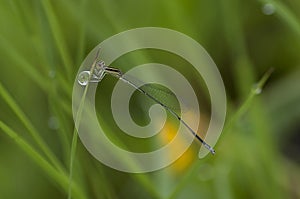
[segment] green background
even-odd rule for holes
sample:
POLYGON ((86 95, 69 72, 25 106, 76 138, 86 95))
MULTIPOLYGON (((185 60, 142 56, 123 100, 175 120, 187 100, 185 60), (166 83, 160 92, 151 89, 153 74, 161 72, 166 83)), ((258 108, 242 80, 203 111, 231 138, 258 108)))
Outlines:
MULTIPOLYGON (((300 109, 300 1, 258 0, 245 1, 239 0, 221 0, 217 1, 191 0, 142 1, 134 0, 101 0, 97 1, 81 0, 26 0, 0 0, 0 129, 0 198, 69 198, 120 198, 300 198, 300 137, 299 133, 300 109), (77 146, 72 115, 72 88, 78 69, 86 55, 97 45, 110 36, 129 29, 148 26, 154 26, 168 28, 182 32, 199 42, 208 52, 216 63, 224 80, 228 102, 228 110, 225 129, 216 146, 217 155, 193 160, 183 169, 177 170, 175 165, 156 172, 144 174, 129 174, 110 169, 94 159, 86 150, 79 140, 77 146), (264 86, 268 74, 264 75, 271 67, 274 71, 264 86), (69 190, 69 175, 72 169, 72 191, 69 190), (74 159, 70 167, 70 157, 74 159)), ((180 71, 180 60, 172 55, 158 51, 152 52, 134 52, 116 63, 127 71, 132 65, 156 61, 172 65, 180 71), (144 54, 150 55, 146 59, 144 54)), ((99 99, 109 94, 116 80, 108 78, 104 82, 98 93, 99 99)), ((130 146, 134 145, 136 150, 152 149, 151 142, 128 140, 130 146)), ((147 104, 138 95, 133 103, 138 105, 132 110, 136 112, 147 104)), ((117 131, 108 118, 105 124, 112 134, 117 131)), ((137 123, 147 124, 147 116, 136 116, 137 123)), ((115 141, 126 145, 126 138, 114 136, 115 141)), ((204 101, 202 106, 209 116, 209 102, 204 101)), ((99 119, 107 114, 109 110, 99 111, 99 119)), ((195 144, 194 149, 196 157, 199 145, 195 144)), ((186 76, 192 78, 192 72, 186 72, 186 76)), ((193 80, 193 86, 197 87, 197 80, 193 80)), ((100 110, 102 105, 96 105, 100 110)))

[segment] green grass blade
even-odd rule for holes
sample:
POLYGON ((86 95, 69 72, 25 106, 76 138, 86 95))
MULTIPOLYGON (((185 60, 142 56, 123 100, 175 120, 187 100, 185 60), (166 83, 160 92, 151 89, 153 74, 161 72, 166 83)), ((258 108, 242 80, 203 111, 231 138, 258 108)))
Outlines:
POLYGON ((0 95, 13 111, 24 125, 29 132, 30 134, 38 145, 49 159, 54 166, 61 172, 63 173, 65 172, 61 164, 55 156, 51 151, 47 145, 43 140, 33 125, 25 114, 18 105, 13 98, 9 93, 2 85, 0 82, 0 95))
MULTIPOLYGON (((251 91, 245 101, 241 106, 234 116, 232 118, 225 126, 223 131, 226 132, 236 123, 237 123, 240 118, 244 115, 249 108, 253 101, 255 96, 256 96, 262 92, 263 87, 271 75, 273 71, 273 68, 272 68, 266 72, 261 79, 255 86, 251 91)), ((177 194, 186 186, 189 181, 188 179, 193 176, 196 171, 198 171, 199 166, 202 164, 198 163, 196 163, 194 167, 190 170, 182 181, 176 186, 172 192, 169 197, 169 199, 173 199, 176 198, 177 194)))
POLYGON ((69 184, 68 195, 68 199, 71 199, 72 197, 72 191, 71 186, 72 188, 73 175, 74 165, 74 161, 76 153, 77 144, 78 138, 78 134, 76 128, 74 128, 73 136, 71 146, 70 164, 69 179, 69 184))
MULTIPOLYGON (((60 185, 60 187, 66 191, 68 190, 68 179, 66 175, 60 172, 59 172, 50 164, 32 147, 14 131, 6 125, 1 121, 0 122, 0 128, 11 138, 15 141, 24 152, 26 152, 29 157, 39 166, 40 166, 43 171, 53 180, 60 185)), ((73 190, 76 194, 76 198, 81 199, 86 199, 86 198, 82 191, 74 184, 72 187, 73 190)))
MULTIPOLYGON (((77 58, 76 63, 80 64, 84 58, 84 51, 86 43, 86 23, 80 23, 78 33, 79 36, 77 37, 79 38, 78 41, 77 54, 77 58)), ((80 11, 80 15, 82 19, 82 21, 86 21, 89 19, 86 17, 87 13, 87 8, 86 10, 87 4, 87 0, 81 0, 80 5, 81 10, 80 11)))
POLYGON ((49 85, 45 78, 43 78, 39 72, 23 57, 21 55, 13 46, 8 43, 8 40, 1 35, 0 34, 0 38, 1 48, 5 50, 3 50, 11 60, 14 60, 16 66, 19 66, 24 74, 28 75, 35 83, 45 91, 47 91, 48 85, 49 85))
POLYGON ((279 1, 269 0, 257 0, 260 2, 264 4, 268 4, 266 3, 272 4, 275 8, 275 10, 279 17, 285 22, 286 22, 288 26, 292 29, 299 35, 300 35, 300 20, 292 13, 288 7, 284 5, 285 4, 279 1))
MULTIPOLYGON (((79 105, 78 112, 76 113, 75 124, 71 146, 70 160, 69 183, 68 199, 71 199, 72 197, 72 191, 71 187, 72 187, 73 176, 74 158, 75 160, 76 151, 77 147, 78 135, 76 127, 78 127, 81 120, 82 113, 83 109, 83 107, 87 93, 89 87, 89 83, 85 86, 84 92, 79 105)), ((90 74, 89 81, 91 78, 91 74, 92 76, 95 66, 95 62, 94 62, 90 70, 90 74)))
POLYGON ((55 15, 53 8, 50 1, 46 0, 42 1, 41 2, 43 7, 46 13, 54 38, 57 47, 60 53, 65 67, 66 76, 70 81, 72 73, 72 69, 73 63, 68 51, 66 43, 57 18, 55 15))
POLYGON ((256 96, 261 93, 264 86, 271 75, 274 69, 272 68, 271 68, 264 74, 260 81, 256 84, 255 85, 244 102, 238 110, 231 119, 225 126, 224 128, 224 132, 226 132, 236 123, 237 123, 240 118, 245 114, 250 107, 255 97, 256 96))

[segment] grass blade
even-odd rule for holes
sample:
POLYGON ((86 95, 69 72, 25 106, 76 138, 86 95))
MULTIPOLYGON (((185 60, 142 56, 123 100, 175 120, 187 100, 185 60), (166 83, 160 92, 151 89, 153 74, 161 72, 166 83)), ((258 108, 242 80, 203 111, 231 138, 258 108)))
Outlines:
POLYGON ((54 166, 61 172, 63 173, 65 172, 62 166, 58 160, 51 151, 47 145, 43 140, 33 125, 25 114, 18 105, 13 98, 9 93, 2 85, 0 82, 0 95, 18 117, 20 120, 24 125, 29 132, 30 134, 38 145, 49 159, 54 166))
POLYGON ((261 93, 264 86, 271 75, 274 69, 272 68, 271 68, 264 74, 260 81, 256 84, 255 85, 249 94, 245 101, 234 115, 229 122, 225 125, 224 130, 224 132, 227 132, 234 124, 238 122, 238 121, 247 111, 251 105, 255 97, 256 96, 261 93))
POLYGON ((288 27, 289 25, 291 29, 293 29, 299 36, 300 34, 300 21, 289 9, 289 8, 279 1, 269 0, 257 0, 260 2, 264 4, 271 4, 275 7, 276 11, 275 13, 277 13, 280 18, 287 23, 288 27))
POLYGON ((64 63, 66 75, 69 79, 70 80, 71 79, 72 71, 71 67, 73 64, 72 65, 72 60, 69 54, 68 53, 67 46, 57 19, 54 13, 53 6, 52 8, 51 2, 47 1, 49 0, 45 0, 41 2, 44 9, 46 13, 47 17, 49 21, 50 26, 52 30, 57 47, 61 55, 63 63, 64 63))
MULTIPOLYGON (((53 180, 59 184, 64 190, 68 190, 68 179, 66 175, 59 172, 50 164, 32 147, 14 131, 1 121, 0 122, 0 128, 11 138, 18 144, 21 149, 29 155, 29 156, 37 165, 41 167, 44 172, 53 180)), ((76 194, 76 198, 81 199, 86 199, 86 198, 82 191, 74 184, 72 187, 73 190, 76 194)))

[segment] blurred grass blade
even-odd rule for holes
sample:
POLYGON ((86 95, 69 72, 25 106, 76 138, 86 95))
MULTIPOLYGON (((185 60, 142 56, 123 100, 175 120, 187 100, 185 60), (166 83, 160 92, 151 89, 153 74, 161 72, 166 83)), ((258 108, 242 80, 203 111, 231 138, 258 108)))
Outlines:
MULTIPOLYGON (((37 165, 39 165, 48 176, 60 185, 63 189, 67 191, 68 189, 68 179, 66 175, 57 171, 53 166, 52 166, 32 147, 27 142, 17 135, 17 133, 15 132, 5 124, 1 121, 0 122, 0 128, 11 138, 16 142, 23 151, 27 153, 27 155, 34 160, 37 165)), ((76 194, 76 198, 80 199, 84 199, 86 198, 82 191, 74 184, 72 187, 73 190, 76 194)))
MULTIPOLYGON (((263 87, 269 78, 273 71, 273 68, 271 68, 265 73, 261 79, 255 86, 251 91, 245 102, 244 102, 240 108, 225 127, 224 128, 224 132, 228 131, 232 125, 236 123, 241 116, 243 116, 248 109, 252 102, 254 98, 257 94, 260 94, 263 88, 263 87)), ((186 187, 189 182, 189 180, 188 179, 194 175, 198 170, 199 166, 201 165, 199 161, 186 175, 184 179, 176 186, 172 192, 169 197, 169 199, 173 199, 176 198, 178 193, 180 193, 180 191, 186 187)))
POLYGON ((40 87, 46 92, 49 85, 47 79, 43 78, 39 72, 23 57, 20 54, 14 47, 7 42, 7 39, 0 35, 0 40, 1 46, 9 57, 16 62, 16 66, 19 66, 24 74, 26 74, 40 87))
POLYGON ((273 68, 270 68, 263 76, 260 81, 256 84, 255 84, 245 101, 241 106, 238 111, 234 114, 230 121, 226 124, 224 128, 224 132, 226 132, 236 123, 237 123, 240 118, 246 113, 253 101, 255 97, 256 96, 262 92, 264 86, 274 70, 273 68))
POLYGON ((71 199, 72 197, 72 190, 73 176, 74 159, 75 159, 77 145, 78 137, 76 127, 74 129, 72 141, 71 147, 70 160, 69 176, 68 185, 69 183, 68 190, 68 199, 71 199))
POLYGON ((294 30, 299 36, 300 34, 300 20, 290 11, 288 7, 284 5, 285 4, 279 1, 269 0, 257 0, 264 4, 272 4, 275 8, 275 13, 278 13, 278 16, 290 26, 290 28, 294 30))
POLYGON ((66 77, 68 77, 68 80, 71 80, 72 70, 73 63, 68 51, 66 43, 58 21, 56 16, 55 15, 53 8, 50 1, 46 0, 42 1, 41 2, 43 7, 46 13, 47 17, 49 21, 50 27, 51 27, 55 42, 60 53, 65 67, 66 77))
POLYGON ((63 173, 65 172, 61 164, 55 156, 51 151, 47 145, 43 140, 33 125, 18 105, 13 98, 9 93, 2 85, 0 82, 0 95, 13 111, 24 125, 29 132, 30 134, 38 145, 49 159, 54 166, 61 172, 63 173))

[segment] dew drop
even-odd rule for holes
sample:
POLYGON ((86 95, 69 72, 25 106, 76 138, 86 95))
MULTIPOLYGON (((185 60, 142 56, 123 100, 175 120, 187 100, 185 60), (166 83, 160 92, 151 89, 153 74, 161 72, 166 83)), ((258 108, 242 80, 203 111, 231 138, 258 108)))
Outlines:
POLYGON ((262 88, 257 85, 255 85, 254 84, 253 89, 254 94, 258 95, 262 93, 262 88))
POLYGON ((261 94, 262 90, 261 88, 257 88, 255 91, 255 94, 258 94, 256 95, 261 94))
POLYGON ((48 120, 48 127, 53 130, 58 130, 60 125, 59 126, 59 121, 57 117, 53 116, 51 116, 48 120))
POLYGON ((78 76, 78 83, 83 86, 87 85, 87 84, 89 80, 90 72, 88 71, 85 71, 81 72, 78 76))
POLYGON ((56 77, 56 71, 52 70, 51 69, 48 73, 48 76, 53 79, 56 77))
POLYGON ((263 4, 262 11, 265 15, 271 15, 275 13, 275 9, 276 10, 274 5, 270 3, 268 3, 264 5, 263 4))

